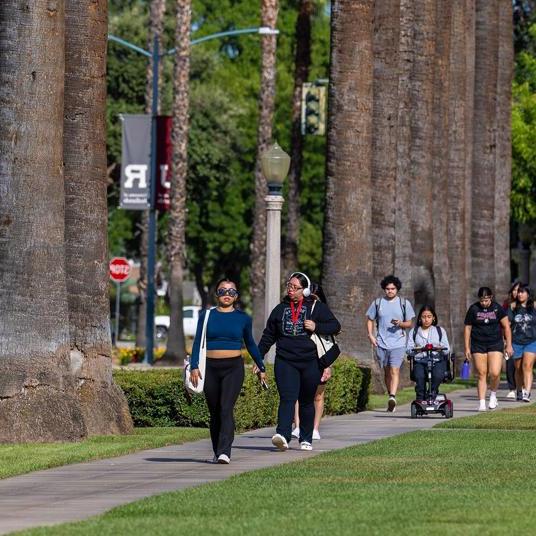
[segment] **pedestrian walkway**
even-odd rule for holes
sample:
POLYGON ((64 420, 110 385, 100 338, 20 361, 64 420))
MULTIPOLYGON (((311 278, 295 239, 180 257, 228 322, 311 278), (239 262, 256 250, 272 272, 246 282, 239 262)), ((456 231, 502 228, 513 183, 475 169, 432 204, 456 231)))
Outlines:
MULTIPOLYGON (((0 481, 0 534, 32 527, 79 520, 98 514, 117 506, 159 493, 181 489, 227 478, 234 474, 303 459, 321 453, 417 430, 430 428, 443 419, 439 415, 415 420, 409 417, 409 405, 399 407, 394 414, 381 410, 369 411, 356 414, 325 418, 322 423, 322 440, 314 442, 314 450, 310 452, 297 450, 297 442, 292 441, 290 451, 278 452, 271 445, 272 427, 244 433, 236 437, 231 465, 215 465, 211 463, 212 454, 209 440, 143 451, 121 457, 67 466, 33 473, 0 481)), ((454 401, 454 418, 475 414, 478 401, 474 389, 454 392, 448 396, 454 401)), ((506 392, 502 390, 499 394, 500 409, 523 404, 505 400, 506 392)))

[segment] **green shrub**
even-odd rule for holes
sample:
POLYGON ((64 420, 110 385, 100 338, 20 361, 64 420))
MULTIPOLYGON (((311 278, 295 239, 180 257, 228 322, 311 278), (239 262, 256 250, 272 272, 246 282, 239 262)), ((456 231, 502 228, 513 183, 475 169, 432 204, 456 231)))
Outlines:
MULTIPOLYGON (((184 389, 181 368, 143 371, 135 370, 114 370, 114 380, 124 391, 128 401, 131 414, 136 426, 190 426, 207 427, 209 422, 209 413, 203 396, 190 396, 184 389)), ((244 384, 235 408, 235 421, 238 430, 243 430, 275 425, 279 400, 273 372, 273 365, 267 365, 269 389, 265 391, 261 388, 256 376, 251 373, 251 368, 247 366, 244 384)), ((359 407, 359 401, 363 398, 362 389, 368 390, 368 384, 362 381, 363 373, 352 358, 341 357, 333 367, 333 376, 326 387, 325 414, 336 415, 355 412, 359 407)))

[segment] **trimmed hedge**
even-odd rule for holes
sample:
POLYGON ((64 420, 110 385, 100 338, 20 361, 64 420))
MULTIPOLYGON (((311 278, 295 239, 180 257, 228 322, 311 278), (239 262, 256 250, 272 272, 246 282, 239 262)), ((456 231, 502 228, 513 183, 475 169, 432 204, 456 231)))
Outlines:
MULTIPOLYGON (((127 370, 114 370, 114 380, 124 391, 128 401, 130 411, 135 425, 144 427, 159 426, 186 426, 207 427, 209 422, 209 413, 203 396, 190 396, 183 388, 182 369, 166 369, 145 371, 127 370)), ((368 399, 369 383, 370 379, 352 358, 340 358, 333 367, 333 375, 326 388, 325 407, 325 415, 337 415, 355 412, 364 408, 368 399)), ((267 365, 269 391, 262 390, 256 377, 247 366, 245 381, 235 408, 235 418, 237 431, 275 425, 279 398, 273 374, 273 366, 267 365)))

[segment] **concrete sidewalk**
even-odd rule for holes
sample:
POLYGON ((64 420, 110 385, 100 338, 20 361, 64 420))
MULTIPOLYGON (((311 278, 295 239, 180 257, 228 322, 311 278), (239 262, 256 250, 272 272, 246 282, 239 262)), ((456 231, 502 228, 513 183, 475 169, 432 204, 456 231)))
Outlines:
MULTIPOLYGON (((396 413, 388 413, 384 410, 369 411, 358 414, 324 418, 321 429, 322 439, 314 442, 314 451, 308 452, 300 451, 297 442, 293 440, 290 451, 278 452, 271 445, 272 428, 261 429, 239 435, 234 442, 231 465, 215 465, 208 462, 212 460, 211 441, 207 440, 139 452, 130 455, 36 472, 0 481, 0 534, 32 527, 79 520, 98 514, 117 506, 159 493, 181 489, 227 478, 234 474, 303 459, 319 453, 363 443, 416 430, 430 428, 444 419, 440 415, 414 420, 409 417, 409 405, 398 407, 396 413)), ((473 415, 478 404, 475 388, 449 394, 454 404, 454 418, 473 415)), ((499 409, 523 404, 504 399, 507 392, 502 390, 499 394, 499 409)))

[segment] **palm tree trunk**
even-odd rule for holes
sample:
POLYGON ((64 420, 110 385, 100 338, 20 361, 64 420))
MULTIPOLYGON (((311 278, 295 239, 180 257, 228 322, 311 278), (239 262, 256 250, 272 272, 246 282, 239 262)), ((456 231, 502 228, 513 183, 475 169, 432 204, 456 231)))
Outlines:
POLYGON ((64 138, 63 148, 65 189, 65 246, 67 287, 69 314, 71 368, 76 380, 88 434, 128 433, 133 429, 125 394, 113 383, 112 372, 108 285, 106 136, 106 123, 105 118, 106 94, 107 0, 99 0, 90 5, 81 0, 72 0, 65 5, 65 71, 64 138))
POLYGON ((397 209, 397 161, 399 60, 400 26, 400 0, 390 0, 375 3, 374 30, 373 128, 372 141, 373 145, 372 158, 372 218, 374 279, 379 280, 384 276, 394 272, 397 234, 403 230, 398 227, 396 215, 397 209))
POLYGON ((466 9, 466 0, 454 0, 452 7, 451 42, 449 60, 448 117, 448 152, 447 159, 449 173, 447 195, 447 235, 448 245, 446 259, 449 268, 448 281, 449 287, 450 323, 441 322, 449 331, 451 346, 458 351, 463 351, 463 321, 466 309, 467 281, 467 273, 466 258, 470 253, 466 246, 466 220, 467 216, 466 205, 466 169, 468 156, 466 148, 468 140, 468 125, 466 115, 470 104, 467 100, 467 86, 473 83, 468 77, 466 53, 469 40, 466 29, 466 21, 469 14, 466 9))
POLYGON ((24 3, 24 10, 18 0, 4 0, 0 5, 0 234, 1 307, 0 312, 0 442, 76 440, 86 436, 86 427, 77 394, 72 362, 69 355, 69 319, 66 289, 64 236, 64 195, 62 143, 63 125, 64 41, 64 3, 39 0, 24 3))
POLYGON ((411 225, 410 206, 412 179, 411 144, 412 137, 411 124, 412 108, 411 95, 411 75, 415 61, 415 53, 413 45, 414 33, 414 9, 413 0, 400 0, 400 19, 398 67, 397 113, 396 183, 395 235, 396 235, 394 258, 394 272, 399 275, 403 283, 403 294, 409 298, 413 298, 413 292, 411 248, 411 225))
POLYGON ((450 324, 450 269, 448 259, 448 210, 445 204, 445 194, 449 187, 449 133, 450 129, 449 118, 449 102, 450 80, 449 62, 450 58, 452 15, 452 3, 437 0, 436 37, 434 72, 433 118, 432 123, 433 132, 432 189, 432 220, 433 242, 433 271, 435 308, 442 324, 448 328, 450 324))
POLYGON ((414 26, 414 36, 412 44, 415 52, 411 83, 411 130, 412 134, 411 145, 412 179, 410 184, 412 263, 412 273, 415 301, 417 308, 426 303, 434 303, 433 263, 432 198, 431 176, 432 172, 432 141, 433 137, 432 120, 433 113, 436 4, 427 0, 415 0, 413 4, 414 26))
POLYGON ((499 37, 498 26, 499 0, 476 0, 475 45, 475 99, 474 108, 472 206, 471 234, 472 272, 471 280, 473 289, 484 285, 493 288, 495 284, 495 233, 495 187, 497 148, 497 129, 496 100, 497 94, 499 37))
POLYGON ((494 254, 495 260, 495 291, 497 296, 505 296, 511 283, 510 266, 509 217, 510 211, 511 171, 512 166, 511 145, 511 116, 512 82, 514 61, 513 44, 513 30, 512 25, 513 15, 511 2, 501 0, 499 4, 498 25, 497 32, 499 36, 497 91, 496 109, 498 130, 497 137, 495 188, 495 210, 494 214, 495 242, 494 254))
POLYGON ((313 0, 299 0, 299 10, 296 25, 296 42, 294 87, 291 116, 292 120, 291 137, 291 162, 288 179, 287 214, 287 221, 283 252, 283 262, 284 268, 283 272, 287 275, 298 268, 298 249, 300 206, 300 184, 303 156, 303 137, 301 133, 301 108, 303 84, 307 81, 311 59, 311 18, 314 7, 313 0))
POLYGON ((185 236, 186 199, 187 155, 189 123, 188 119, 189 101, 190 32, 191 16, 191 0, 177 0, 176 5, 175 59, 174 78, 173 124, 172 129, 173 159, 170 200, 171 204, 168 227, 167 244, 168 261, 170 272, 170 327, 168 335, 167 348, 164 363, 183 364, 185 356, 185 344, 182 314, 182 296, 185 236))
MULTIPOLYGON (((149 210, 144 210, 141 215, 140 222, 140 267, 138 283, 138 296, 137 319, 136 342, 136 347, 145 347, 146 327, 146 307, 147 273, 148 238, 149 210)), ((154 45, 154 37, 156 36, 159 42, 159 50, 162 50, 162 40, 165 10, 166 8, 165 0, 151 0, 150 11, 149 29, 147 39, 147 49, 152 53, 154 45)), ((145 113, 150 115, 152 112, 152 84, 153 73, 152 58, 147 63, 146 78, 145 109, 145 113)), ((162 63, 160 61, 159 85, 161 79, 162 63)), ((158 113, 160 113, 160 98, 158 104, 158 113)))
MULTIPOLYGON (((266 180, 261 171, 261 156, 267 149, 272 139, 272 125, 275 102, 276 60, 276 35, 262 35, 261 40, 261 74, 259 104, 259 120, 257 134, 257 152, 255 170, 255 203, 253 227, 253 237, 251 247, 251 272, 250 276, 253 316, 254 337, 259 338, 264 326, 264 292, 266 249, 266 213, 265 198, 267 194, 267 187, 266 180)), ((275 28, 277 23, 278 7, 278 0, 261 0, 261 26, 275 28)))
POLYGON ((474 290, 472 286, 472 252, 471 248, 472 238, 472 192, 473 170, 473 142, 474 130, 473 126, 474 112, 475 82, 475 61, 476 39, 476 0, 465 0, 465 32, 466 44, 465 48, 466 68, 466 89, 465 125, 466 129, 465 138, 465 246, 465 275, 466 288, 465 301, 466 309, 474 300, 474 290))
POLYGON ((332 3, 332 23, 327 155, 326 208, 324 238, 323 285, 329 297, 332 308, 344 327, 340 337, 344 352, 355 354, 359 351, 364 358, 369 353, 366 334, 356 312, 362 309, 364 303, 372 299, 373 287, 372 232, 371 203, 373 86, 373 28, 374 2, 370 0, 338 0, 332 3))

